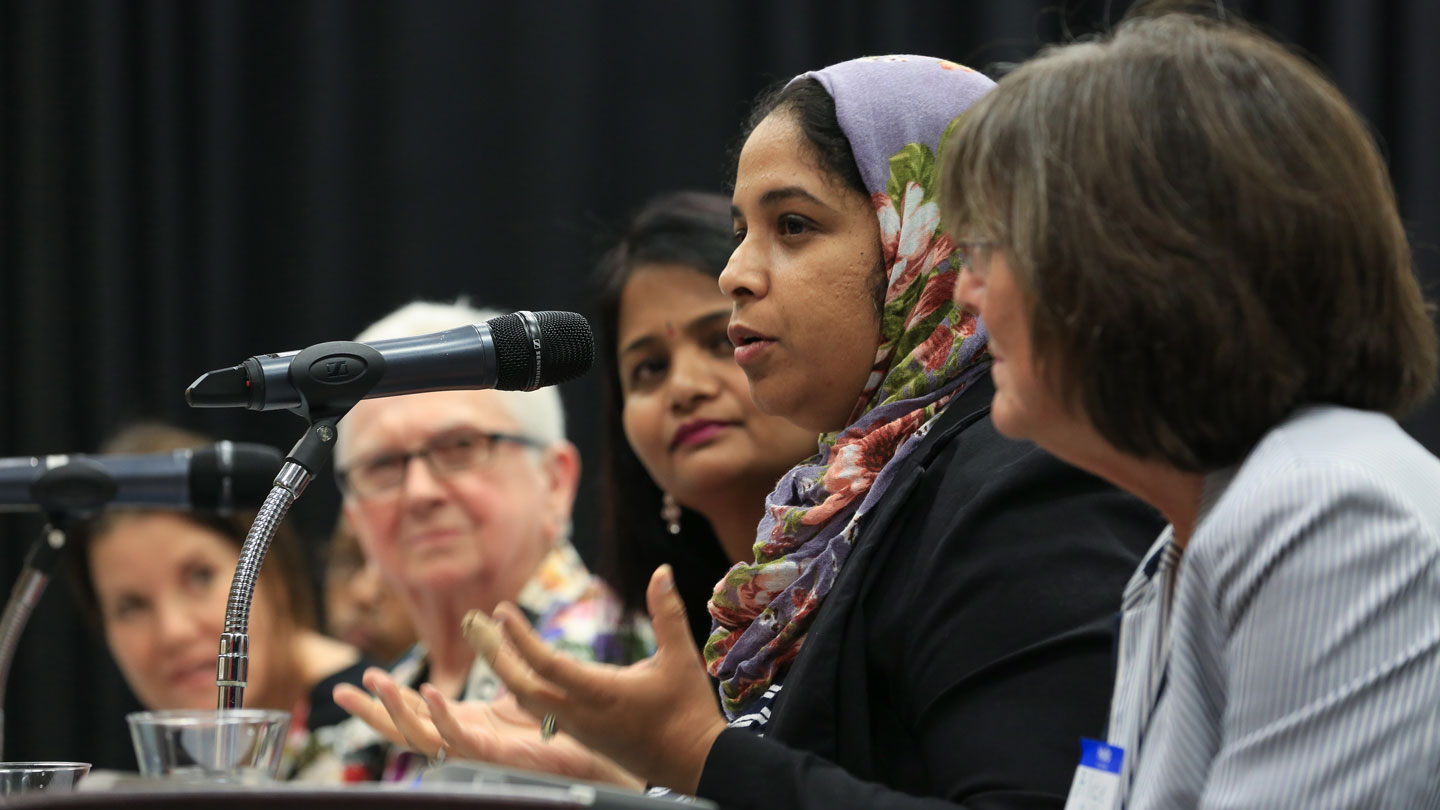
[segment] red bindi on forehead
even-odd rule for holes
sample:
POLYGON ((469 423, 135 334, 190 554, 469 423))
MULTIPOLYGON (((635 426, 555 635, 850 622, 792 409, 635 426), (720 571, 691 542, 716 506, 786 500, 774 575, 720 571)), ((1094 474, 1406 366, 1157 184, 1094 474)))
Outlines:
POLYGON ((676 330, 673 323, 667 321, 665 324, 665 333, 668 338, 674 338, 676 334, 676 330))

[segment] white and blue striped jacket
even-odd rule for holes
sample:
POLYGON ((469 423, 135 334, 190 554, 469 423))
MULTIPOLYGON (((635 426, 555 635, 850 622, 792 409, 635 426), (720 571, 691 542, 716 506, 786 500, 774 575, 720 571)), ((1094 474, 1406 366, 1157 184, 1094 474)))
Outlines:
POLYGON ((1380 414, 1330 406, 1306 408, 1268 434, 1238 467, 1207 476, 1197 528, 1182 554, 1167 528, 1126 588, 1108 741, 1126 749, 1120 804, 1129 810, 1161 808, 1232 808, 1328 810, 1344 808, 1440 808, 1440 461, 1407 436, 1391 418, 1380 414))

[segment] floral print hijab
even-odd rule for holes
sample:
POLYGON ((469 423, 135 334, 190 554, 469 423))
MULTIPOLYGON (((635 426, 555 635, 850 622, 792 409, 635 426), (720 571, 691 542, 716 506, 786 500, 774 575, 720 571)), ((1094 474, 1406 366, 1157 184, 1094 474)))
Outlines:
POLYGON ((879 344, 872 370, 847 428, 820 437, 819 454, 786 473, 768 499, 754 549, 754 563, 737 563, 717 586, 709 606, 714 625, 704 651, 709 672, 719 679, 723 707, 732 722, 746 714, 784 676, 869 515, 883 496, 900 462, 909 455, 953 396, 983 374, 985 332, 972 315, 960 313, 951 298, 958 272, 956 246, 939 228, 937 159, 956 118, 994 85, 992 81, 964 66, 931 57, 902 55, 856 59, 796 77, 817 79, 835 101, 837 119, 849 142, 879 219, 887 283, 879 344))

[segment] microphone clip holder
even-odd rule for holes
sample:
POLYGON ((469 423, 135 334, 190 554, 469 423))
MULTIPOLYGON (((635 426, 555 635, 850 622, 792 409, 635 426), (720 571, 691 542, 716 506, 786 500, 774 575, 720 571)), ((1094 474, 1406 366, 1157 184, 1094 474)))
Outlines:
POLYGON ((255 585, 276 528, 305 489, 332 459, 340 419, 374 387, 384 374, 385 361, 378 351, 363 343, 340 341, 314 345, 296 354, 289 365, 289 376, 302 401, 293 411, 309 423, 306 431, 290 451, 243 544, 227 601, 227 610, 217 658, 217 709, 222 710, 243 708, 248 676, 248 623, 255 585))
POLYGON ((387 363, 380 352, 367 344, 350 341, 332 341, 313 345, 297 353, 289 363, 288 375, 302 402, 291 411, 312 423, 331 414, 342 416, 364 397, 383 378, 387 363))

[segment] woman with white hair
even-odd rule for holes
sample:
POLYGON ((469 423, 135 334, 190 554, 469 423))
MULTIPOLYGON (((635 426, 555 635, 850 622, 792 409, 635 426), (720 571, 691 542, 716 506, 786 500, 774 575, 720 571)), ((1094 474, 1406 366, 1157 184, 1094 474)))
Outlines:
MULTIPOLYGON (((637 660, 649 652, 648 624, 629 621, 611 591, 585 568, 567 537, 580 469, 578 451, 565 437, 560 397, 552 387, 530 392, 487 390, 446 391, 360 401, 341 422, 335 469, 344 498, 343 510, 365 553, 405 602, 420 641, 390 669, 389 676, 411 686, 429 682, 448 696, 489 701, 502 693, 501 683, 483 659, 477 658, 460 633, 463 616, 470 610, 490 611, 503 600, 520 604, 539 634, 554 646, 579 659, 620 663, 637 660)), ((332 742, 336 755, 327 765, 340 773, 311 771, 314 778, 359 781, 405 778, 422 760, 392 747, 358 719, 339 726, 332 742)), ((410 303, 365 330, 357 340, 369 341, 424 334, 489 320, 501 313, 478 310, 462 301, 452 304, 410 303)))

